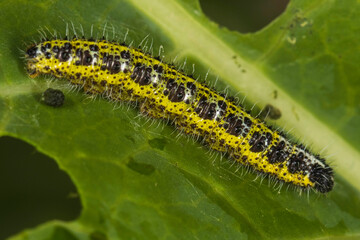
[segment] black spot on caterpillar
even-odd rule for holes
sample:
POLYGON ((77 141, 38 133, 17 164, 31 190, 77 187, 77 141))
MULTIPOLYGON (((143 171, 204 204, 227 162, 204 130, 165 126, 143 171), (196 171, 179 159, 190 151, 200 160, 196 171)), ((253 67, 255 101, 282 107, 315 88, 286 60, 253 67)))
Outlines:
POLYGON ((63 105, 65 100, 65 96, 63 92, 61 90, 49 88, 47 89, 46 89, 42 95, 42 96, 41 100, 47 105, 54 107, 59 107, 63 105))
POLYGON ((28 48, 26 52, 27 69, 29 76, 33 78, 41 74, 68 79, 71 84, 82 87, 86 93, 95 95, 100 94, 111 100, 136 102, 139 106, 141 111, 150 117, 172 120, 178 129, 187 134, 201 137, 210 148, 226 154, 231 158, 258 171, 274 176, 278 179, 305 188, 313 188, 322 193, 329 192, 333 187, 334 183, 332 170, 320 156, 312 154, 301 146, 290 141, 280 132, 267 127, 260 119, 253 117, 240 106, 216 91, 197 81, 157 58, 145 53, 139 49, 105 40, 96 41, 92 39, 88 40, 74 38, 70 40, 45 40, 28 48))

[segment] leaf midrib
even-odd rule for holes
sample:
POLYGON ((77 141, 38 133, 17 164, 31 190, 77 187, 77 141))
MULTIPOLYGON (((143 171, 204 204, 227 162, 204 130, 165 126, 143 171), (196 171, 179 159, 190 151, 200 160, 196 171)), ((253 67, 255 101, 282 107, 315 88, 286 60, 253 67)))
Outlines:
POLYGON ((356 188, 360 191, 360 177, 355 169, 360 169, 360 162, 355 161, 360 158, 360 153, 325 124, 315 117, 314 115, 293 99, 282 89, 273 82, 261 69, 261 65, 256 65, 242 57, 240 53, 234 51, 228 44, 224 42, 203 25, 181 5, 177 1, 157 0, 151 1, 141 0, 133 1, 130 3, 159 26, 174 42, 176 47, 184 54, 191 53, 206 64, 218 74, 229 84, 239 91, 246 89, 247 91, 246 96, 255 102, 255 99, 261 103, 273 104, 282 110, 283 115, 278 124, 286 125, 288 129, 293 129, 295 135, 311 141, 313 148, 319 151, 329 144, 328 139, 337 139, 337 143, 326 150, 326 155, 335 155, 334 160, 336 167, 336 171, 346 179, 356 188), (244 75, 231 58, 235 54, 239 56, 241 65, 247 70, 244 75), (275 103, 271 93, 275 88, 278 92, 278 97, 275 103), (294 109, 302 117, 299 121, 293 113, 294 109), (196 36, 196 41, 190 38, 187 36, 196 36), (169 11, 178 13, 169 16, 169 11), (179 21, 182 23, 180 27, 178 25, 179 21))

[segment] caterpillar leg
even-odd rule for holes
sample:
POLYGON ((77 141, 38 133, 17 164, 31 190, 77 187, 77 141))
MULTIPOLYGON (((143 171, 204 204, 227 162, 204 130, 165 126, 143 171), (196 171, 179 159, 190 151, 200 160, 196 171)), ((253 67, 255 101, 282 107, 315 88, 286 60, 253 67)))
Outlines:
POLYGON ((160 119, 164 119, 166 116, 163 111, 159 111, 154 108, 148 100, 145 100, 145 102, 141 103, 140 108, 140 112, 144 115, 153 118, 160 119))

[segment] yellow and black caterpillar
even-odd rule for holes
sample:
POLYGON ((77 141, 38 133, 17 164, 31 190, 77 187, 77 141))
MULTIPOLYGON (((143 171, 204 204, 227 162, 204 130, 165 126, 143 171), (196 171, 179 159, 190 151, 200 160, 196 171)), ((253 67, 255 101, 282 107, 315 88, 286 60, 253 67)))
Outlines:
POLYGON ((87 40, 74 38, 73 40, 45 40, 28 48, 26 52, 26 57, 28 74, 33 78, 40 74, 45 74, 60 78, 68 79, 72 84, 82 87, 86 93, 95 94, 100 94, 112 100, 136 102, 140 107, 141 111, 151 117, 172 120, 180 131, 202 138, 210 148, 224 153, 242 164, 251 166, 258 171, 269 174, 280 180, 294 184, 303 188, 313 188, 322 193, 332 190, 334 183, 332 170, 320 156, 312 154, 301 146, 288 141, 281 132, 272 130, 260 120, 253 117, 242 108, 221 94, 177 70, 172 66, 164 63, 158 58, 149 55, 136 48, 104 40, 97 41, 92 39, 87 40))

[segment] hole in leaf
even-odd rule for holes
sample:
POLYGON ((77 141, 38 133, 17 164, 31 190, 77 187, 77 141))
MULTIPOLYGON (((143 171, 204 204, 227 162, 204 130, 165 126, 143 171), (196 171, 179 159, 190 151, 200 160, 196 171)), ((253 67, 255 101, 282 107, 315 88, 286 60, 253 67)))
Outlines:
POLYGON ((250 1, 246 0, 241 1, 237 0, 201 0, 201 7, 203 11, 209 18, 223 26, 227 27, 231 30, 236 30, 243 33, 251 32, 255 32, 264 27, 281 14, 285 9, 289 1, 290 0, 254 0, 250 1))
POLYGON ((18 233, 26 228, 34 227, 40 224, 54 219, 67 221, 75 219, 79 216, 81 209, 81 204, 75 187, 69 177, 64 171, 60 170, 54 160, 36 151, 34 147, 20 140, 9 137, 0 137, 0 189, 1 193, 0 204, 0 240, 12 235, 18 233))

